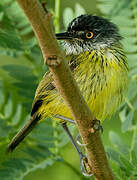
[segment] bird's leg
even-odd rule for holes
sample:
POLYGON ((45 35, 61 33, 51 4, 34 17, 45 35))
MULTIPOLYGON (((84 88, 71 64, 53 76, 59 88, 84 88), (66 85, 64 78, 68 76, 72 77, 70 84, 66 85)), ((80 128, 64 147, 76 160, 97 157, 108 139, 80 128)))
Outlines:
POLYGON ((54 116, 54 117, 68 122, 74 124, 75 124, 75 121, 71 119, 61 115, 57 114, 55 115, 54 116))
POLYGON ((94 119, 91 124, 91 133, 93 133, 97 131, 101 131, 102 134, 103 132, 103 127, 101 125, 100 120, 94 119))
MULTIPOLYGON (((98 130, 102 131, 100 132, 103 133, 103 128, 100 124, 100 121, 96 119, 92 121, 91 127, 90 131, 91 129, 91 133, 93 133, 98 130)), ((66 121, 70 123, 75 124, 75 121, 71 119, 61 115, 57 114, 53 116, 64 121, 66 121)), ((86 144, 82 144, 80 141, 81 135, 80 137, 80 133, 78 133, 78 135, 76 137, 76 141, 79 146, 86 146, 86 144)))
POLYGON ((86 144, 83 144, 80 142, 81 136, 79 132, 78 135, 76 137, 76 141, 79 146, 86 146, 86 144))
POLYGON ((81 171, 84 176, 90 176, 94 175, 90 173, 89 171, 89 173, 85 172, 89 170, 86 169, 90 169, 87 161, 87 157, 84 155, 83 154, 80 150, 75 141, 72 135, 67 126, 66 121, 65 123, 61 123, 62 126, 65 131, 68 135, 71 140, 71 141, 78 153, 80 158, 81 171))
MULTIPOLYGON (((62 120, 66 121, 70 123, 75 124, 75 121, 71 119, 61 115, 57 114, 53 116, 55 117, 62 120)), ((78 135, 76 137, 76 141, 79 146, 86 146, 86 144, 84 144, 80 143, 80 139, 81 137, 79 132, 78 135)))

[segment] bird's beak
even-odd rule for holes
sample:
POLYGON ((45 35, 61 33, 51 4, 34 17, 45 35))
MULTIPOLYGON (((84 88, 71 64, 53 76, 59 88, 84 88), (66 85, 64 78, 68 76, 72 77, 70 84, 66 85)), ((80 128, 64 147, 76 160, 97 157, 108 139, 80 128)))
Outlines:
POLYGON ((69 32, 65 32, 61 33, 57 33, 56 36, 57 39, 60 40, 72 39, 71 35, 70 37, 68 33, 69 32))

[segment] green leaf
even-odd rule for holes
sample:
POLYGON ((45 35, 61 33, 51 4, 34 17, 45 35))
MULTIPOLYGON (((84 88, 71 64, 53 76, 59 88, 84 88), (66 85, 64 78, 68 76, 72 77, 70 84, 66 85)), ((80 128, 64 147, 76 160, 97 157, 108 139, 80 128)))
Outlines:
POLYGON ((3 69, 9 72, 9 75, 17 80, 17 82, 16 83, 12 83, 18 88, 18 92, 20 96, 26 97, 27 101, 28 99, 32 100, 34 96, 35 91, 37 86, 36 81, 37 83, 37 79, 36 76, 32 75, 31 69, 28 68, 24 66, 18 65, 5 65, 7 66, 3 66, 3 69))
POLYGON ((119 164, 120 164, 120 161, 119 156, 120 156, 118 152, 117 153, 114 149, 110 148, 107 148, 107 151, 108 157, 112 158, 111 159, 119 164))
POLYGON ((54 161, 50 159, 45 159, 47 160, 43 159, 42 161, 37 161, 37 163, 34 163, 36 162, 26 158, 11 158, 7 161, 6 161, 2 164, 2 168, 0 170, 0 177, 2 177, 2 179, 7 180, 12 180, 10 179, 14 180, 18 179, 22 180, 24 177, 25 176, 30 172, 35 170, 39 168, 45 168, 47 166, 52 165, 54 161))
POLYGON ((130 162, 128 162, 130 161, 125 158, 121 156, 120 155, 120 160, 122 164, 125 169, 127 174, 128 174, 129 177, 130 173, 132 173, 134 167, 133 166, 130 162))
POLYGON ((127 108, 126 107, 124 108, 119 112, 119 116, 122 123, 124 123, 126 120, 126 114, 127 108))
POLYGON ((75 10, 75 17, 77 17, 81 15, 86 14, 86 12, 84 8, 78 3, 76 3, 75 10))
POLYGON ((36 38, 34 38, 34 33, 32 33, 32 28, 29 22, 24 13, 16 1, 12 1, 10 0, 8 1, 3 1, 3 3, 1 3, 0 22, 1 22, 0 31, 0 54, 2 55, 6 55, 15 57, 23 54, 25 52, 23 51, 29 50, 37 44, 36 38))
POLYGON ((133 125, 132 122, 134 114, 134 111, 131 110, 128 114, 127 116, 126 114, 126 120, 123 122, 122 127, 122 131, 124 132, 131 129, 133 125))
POLYGON ((4 49, 8 48, 6 49, 8 49, 20 51, 22 50, 21 45, 22 47, 21 41, 18 35, 13 31, 8 31, 4 30, 4 31, 0 29, 0 47, 4 49))
POLYGON ((137 54, 127 54, 127 58, 129 63, 129 68, 133 68, 137 66, 136 55, 137 54))
POLYGON ((67 9, 66 7, 63 13, 63 23, 65 27, 66 30, 69 24, 74 18, 74 14, 72 9, 67 7, 67 9))
POLYGON ((6 105, 5 106, 4 113, 5 119, 10 118, 10 117, 12 114, 12 101, 11 97, 9 97, 6 105))
POLYGON ((1 109, 1 108, 5 100, 4 91, 3 84, 0 80, 0 98, 1 96, 0 105, 0 111, 1 109))
POLYGON ((0 12, 0 23, 2 21, 4 16, 4 12, 0 12))
POLYGON ((45 148, 45 152, 39 151, 36 149, 29 147, 25 149, 24 152, 30 156, 32 160, 36 161, 40 158, 44 158, 43 159, 47 158, 52 154, 46 149, 45 148))
POLYGON ((9 123, 13 126, 17 125, 19 122, 21 118, 22 114, 21 115, 22 111, 22 105, 20 104, 18 104, 16 108, 16 112, 15 113, 12 117, 11 119, 11 123, 9 123))
POLYGON ((129 153, 129 148, 127 144, 125 143, 124 142, 115 132, 111 131, 110 130, 109 137, 111 142, 116 149, 118 149, 118 152, 119 150, 121 154, 128 155, 129 153))
POLYGON ((8 136, 8 132, 12 129, 11 126, 7 125, 7 124, 6 120, 0 119, 0 139, 3 138, 7 138, 8 136))
POLYGON ((132 150, 131 153, 132 164, 135 166, 137 166, 137 156, 134 150, 132 150))
POLYGON ((7 65, 3 66, 3 69, 9 72, 9 75, 13 77, 18 80, 25 80, 23 79, 27 78, 28 74, 32 75, 31 74, 30 69, 27 67, 20 65, 7 65))
POLYGON ((137 85, 136 81, 132 80, 130 80, 130 83, 128 89, 127 96, 129 101, 133 100, 136 96, 137 94, 137 90, 136 92, 137 86, 137 85))

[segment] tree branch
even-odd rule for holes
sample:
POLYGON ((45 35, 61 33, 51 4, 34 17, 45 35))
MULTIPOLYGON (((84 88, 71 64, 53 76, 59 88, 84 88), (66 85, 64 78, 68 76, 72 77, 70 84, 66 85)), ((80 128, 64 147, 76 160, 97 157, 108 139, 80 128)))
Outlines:
POLYGON ((94 119, 94 118, 82 96, 74 79, 65 59, 65 55, 60 49, 58 45, 53 31, 51 14, 47 11, 44 10, 38 0, 17 0, 17 1, 23 10, 30 22, 32 26, 41 48, 44 59, 45 64, 49 66, 51 73, 52 71, 54 82, 55 80, 56 87, 64 99, 70 110, 77 125, 83 140, 83 143, 86 144, 86 150, 89 164, 94 175, 97 180, 113 180, 114 178, 111 170, 109 166, 105 152, 99 134, 99 132, 95 132, 91 133, 91 123, 94 119))

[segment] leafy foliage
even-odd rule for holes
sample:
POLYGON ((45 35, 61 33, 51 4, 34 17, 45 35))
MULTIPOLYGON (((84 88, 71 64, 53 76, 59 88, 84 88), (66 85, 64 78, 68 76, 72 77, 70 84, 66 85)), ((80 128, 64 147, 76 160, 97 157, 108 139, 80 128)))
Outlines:
POLYGON ((137 161, 137 155, 136 148, 134 146, 134 142, 135 140, 133 135, 133 138, 131 140, 131 144, 128 146, 116 133, 112 132, 110 132, 109 136, 111 141, 113 145, 113 150, 112 148, 108 148, 107 151, 109 156, 111 160, 112 167, 116 176, 117 179, 121 180, 121 179, 125 180, 130 179, 136 179, 137 173, 136 175, 137 167, 136 163, 137 161))
POLYGON ((0 2, 0 54, 10 55, 16 57, 14 56, 20 55, 31 48, 35 45, 37 44, 32 32, 32 28, 29 23, 20 7, 18 5, 16 1, 8 0, 2 0, 4 1, 0 2))
MULTIPOLYGON (((44 168, 51 165, 56 161, 64 161, 60 153, 60 148, 64 146, 68 141, 68 140, 61 128, 49 119, 43 120, 33 132, 28 137, 20 147, 11 155, 5 155, 5 149, 10 140, 29 118, 29 115, 35 91, 38 83, 44 73, 47 69, 43 65, 43 60, 41 52, 33 33, 32 29, 24 14, 15 1, 11 0, 2 0, 0 3, 0 55, 3 55, 8 63, 3 65, 0 69, 1 76, 0 79, 0 142, 0 177, 5 180, 23 179, 29 172, 34 171, 39 168, 44 168), (9 56, 12 58, 8 60, 9 56)), ((113 170, 117 179, 136 179, 137 163, 137 124, 136 120, 137 116, 137 62, 136 58, 137 48, 137 13, 136 15, 137 4, 136 0, 120 0, 122 1, 114 0, 98 0, 98 7, 104 16, 111 19, 114 23, 118 25, 122 36, 124 37, 122 41, 127 57, 130 71, 129 76, 130 80, 129 87, 125 103, 123 103, 118 114, 121 121, 121 130, 123 134, 128 132, 127 137, 130 139, 128 143, 122 139, 119 135, 114 132, 109 132, 109 137, 112 147, 106 148, 113 170)), ((63 19, 64 27, 66 28, 69 22, 75 17, 85 13, 84 8, 77 3, 73 9, 66 7, 63 13, 63 19)), ((55 19, 58 27, 57 30, 59 29, 59 20, 55 19)), ((59 14, 55 14, 56 18, 59 18, 59 14)))

